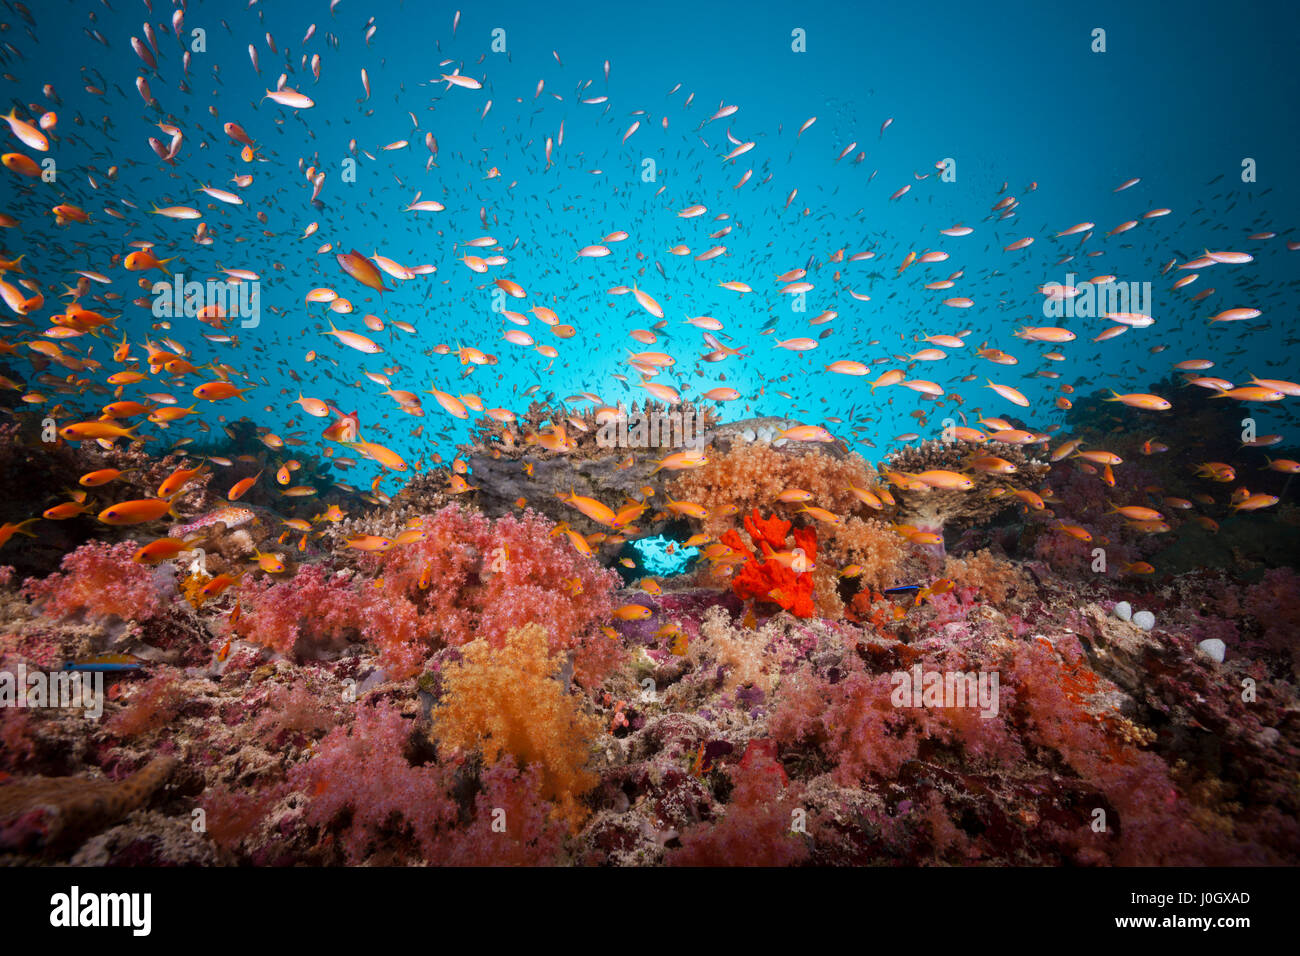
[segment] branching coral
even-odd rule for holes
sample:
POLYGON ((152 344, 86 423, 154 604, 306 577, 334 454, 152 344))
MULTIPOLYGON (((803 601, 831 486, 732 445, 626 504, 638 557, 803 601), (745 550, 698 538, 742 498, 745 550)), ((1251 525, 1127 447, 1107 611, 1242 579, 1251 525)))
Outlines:
MULTIPOLYGON (((465 453, 494 454, 498 457, 511 457, 561 455, 580 458, 607 456, 611 450, 598 442, 601 424, 608 419, 612 410, 589 407, 579 410, 532 401, 527 411, 514 423, 506 424, 486 415, 480 417, 472 426, 472 444, 461 448, 465 453), (535 440, 549 429, 564 429, 564 437, 570 447, 565 451, 547 449, 535 440)), ((696 407, 691 401, 668 406, 653 400, 648 400, 642 405, 634 404, 623 410, 629 419, 654 416, 690 416, 701 434, 715 423, 716 416, 712 406, 696 407)))
POLYGON ((532 624, 510 631, 500 648, 482 638, 462 647, 462 660, 443 670, 443 698, 432 714, 431 738, 444 750, 479 750, 488 764, 495 763, 502 754, 511 754, 525 765, 541 767, 541 795, 557 804, 557 814, 575 828, 587 814, 577 799, 597 782, 597 777, 586 769, 592 742, 599 730, 599 720, 582 712, 578 699, 568 694, 557 678, 563 663, 549 652, 547 633, 540 625, 532 624))

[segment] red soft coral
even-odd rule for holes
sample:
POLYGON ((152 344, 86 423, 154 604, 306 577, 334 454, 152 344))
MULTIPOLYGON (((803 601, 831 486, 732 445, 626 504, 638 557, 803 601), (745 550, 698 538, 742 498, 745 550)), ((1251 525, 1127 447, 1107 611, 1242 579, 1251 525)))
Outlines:
POLYGON ((60 572, 43 579, 27 579, 23 591, 29 599, 42 604, 45 612, 52 617, 67 618, 82 614, 95 618, 117 617, 124 620, 145 621, 162 612, 165 606, 153 569, 131 560, 138 546, 132 540, 115 545, 102 542, 89 542, 63 557, 60 572))
POLYGON ((791 528, 791 522, 779 518, 774 515, 765 519, 761 517, 756 507, 750 516, 744 517, 743 522, 745 528, 758 547, 764 542, 771 546, 773 550, 779 550, 784 546, 786 538, 791 528))
MULTIPOLYGON (((743 599, 777 604, 798 617, 809 618, 814 614, 813 590, 814 586, 812 571, 798 571, 771 557, 775 552, 786 547, 786 539, 791 527, 790 522, 774 517, 763 519, 755 508, 753 514, 744 518, 744 525, 760 552, 753 554, 737 572, 732 584, 733 592, 743 599)), ((817 539, 814 527, 794 529, 795 548, 801 550, 807 567, 812 567, 817 557, 817 539)), ((733 528, 722 536, 721 541, 731 548, 742 553, 747 550, 739 534, 733 528)))

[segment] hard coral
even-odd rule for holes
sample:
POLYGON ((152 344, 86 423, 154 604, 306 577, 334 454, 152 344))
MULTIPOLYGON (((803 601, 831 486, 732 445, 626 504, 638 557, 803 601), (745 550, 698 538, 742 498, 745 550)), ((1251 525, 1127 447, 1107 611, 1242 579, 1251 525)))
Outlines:
POLYGON ((974 486, 966 490, 943 490, 934 488, 913 491, 898 487, 893 492, 898 501, 900 519, 923 530, 940 532, 944 529, 987 520, 1021 502, 1010 494, 1017 490, 1038 490, 1051 465, 1030 457, 1024 446, 995 442, 984 443, 927 441, 919 445, 906 447, 890 455, 881 467, 897 473, 914 474, 932 470, 964 472, 972 455, 995 456, 1010 462, 1016 468, 1012 474, 977 473, 970 476, 974 486))

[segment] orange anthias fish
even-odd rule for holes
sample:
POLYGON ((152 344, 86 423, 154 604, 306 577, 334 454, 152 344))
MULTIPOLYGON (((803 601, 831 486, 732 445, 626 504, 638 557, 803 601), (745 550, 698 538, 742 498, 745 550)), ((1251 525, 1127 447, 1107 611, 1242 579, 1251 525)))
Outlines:
POLYGON ((3 547, 16 533, 25 535, 29 537, 36 537, 34 533, 28 530, 27 527, 41 519, 34 517, 15 523, 6 523, 0 526, 0 547, 3 547))
POLYGON ((379 292, 392 291, 384 285, 382 276, 378 267, 370 260, 355 250, 349 252, 337 254, 336 258, 343 271, 364 285, 379 292))
POLYGON ((323 432, 323 437, 330 441, 342 443, 349 443, 357 441, 359 434, 359 421, 356 410, 348 415, 343 415, 323 432))
POLYGON ((102 523, 113 525, 125 525, 142 523, 157 520, 168 514, 178 517, 173 509, 175 497, 166 499, 151 498, 120 502, 102 510, 97 517, 102 523))

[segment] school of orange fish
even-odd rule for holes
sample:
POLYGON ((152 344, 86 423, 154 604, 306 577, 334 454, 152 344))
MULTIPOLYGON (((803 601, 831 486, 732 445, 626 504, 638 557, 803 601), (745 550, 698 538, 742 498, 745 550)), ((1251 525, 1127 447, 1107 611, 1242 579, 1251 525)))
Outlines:
MULTIPOLYGON (((66 122, 55 86, 27 91, 27 110, 9 110, 5 208, 1 215, 0 294, 6 309, 0 355, 17 373, 0 379, 22 402, 13 414, 32 422, 53 419, 66 442, 149 442, 153 451, 184 452, 198 437, 169 438, 169 426, 211 432, 280 384, 285 403, 263 405, 269 417, 298 406, 283 432, 259 426, 282 496, 311 497, 317 488, 295 483, 293 448, 311 444, 339 468, 376 467, 368 492, 338 483, 374 506, 390 501, 383 482, 402 473, 443 466, 453 495, 475 489, 463 460, 446 462, 421 421, 406 437, 342 411, 354 389, 391 398, 395 414, 465 420, 484 414, 504 427, 507 444, 564 455, 584 421, 572 416, 535 432, 520 426, 523 407, 560 369, 587 368, 585 387, 564 401, 593 407, 598 424, 618 414, 623 399, 755 408, 775 394, 790 403, 779 413, 797 421, 815 417, 778 384, 804 375, 828 391, 845 381, 856 408, 894 396, 924 426, 939 407, 961 420, 948 437, 973 444, 1044 446, 1051 463, 1071 459, 1111 486, 1123 461, 1112 451, 1054 439, 1049 417, 1069 408, 1075 387, 1061 382, 1049 402, 1036 401, 1000 377, 1023 361, 1035 365, 1034 379, 1057 382, 1076 340, 1136 339, 1167 316, 1128 311, 1075 320, 1077 329, 993 320, 977 336, 959 317, 994 311, 960 268, 907 290, 935 306, 937 333, 906 323, 901 354, 859 334, 850 310, 963 253, 961 243, 1011 227, 1034 183, 1014 197, 1005 182, 977 225, 931 226, 934 247, 902 250, 887 241, 858 248, 817 242, 810 260, 762 271, 727 248, 745 226, 728 212, 728 195, 770 184, 792 208, 800 190, 767 172, 773 145, 808 151, 817 116, 740 137, 742 103, 701 112, 679 82, 659 118, 632 103, 616 116, 609 59, 567 99, 539 78, 533 100, 546 94, 573 108, 525 146, 537 155, 463 158, 493 198, 438 189, 446 157, 414 111, 403 137, 372 147, 355 138, 330 144, 364 165, 426 149, 425 175, 407 206, 385 213, 427 220, 476 211, 481 235, 437 227, 430 264, 404 265, 393 255, 355 250, 335 217, 315 216, 323 196, 346 205, 351 197, 315 149, 298 156, 249 136, 241 110, 169 113, 202 79, 187 47, 184 4, 130 37, 136 92, 149 116, 148 145, 179 191, 202 193, 202 203, 180 205, 167 194, 127 195, 118 165, 44 184, 42 160, 58 156, 66 122), (530 276, 544 270, 488 232, 511 207, 511 191, 557 164, 590 164, 594 156, 565 156, 565 122, 597 127, 587 116, 600 116, 612 164, 632 139, 685 122, 727 174, 725 185, 674 201, 666 184, 654 189, 657 219, 683 236, 665 255, 699 266, 679 283, 669 280, 658 248, 638 242, 636 222, 596 227, 563 254, 574 262, 618 262, 623 277, 600 294, 643 318, 614 356, 597 358, 601 324, 571 297, 530 293, 530 276), (296 369, 253 368, 228 310, 209 302, 197 309, 198 327, 149 315, 153 285, 211 247, 231 258, 258 227, 320 279, 292 306, 266 308, 305 333, 309 322, 332 340, 329 350, 299 346, 296 369), (384 296, 421 283, 447 285, 462 269, 478 277, 477 293, 499 297, 499 328, 461 323, 460 341, 444 342, 445 318, 386 303, 384 296), (783 308, 794 299, 821 303, 805 333, 780 338, 774 324, 687 314, 684 323, 704 348, 675 339, 667 315, 692 300, 675 290, 703 284, 733 295, 738 316, 783 308), (290 231, 240 196, 260 178, 296 179, 305 187, 290 231), (791 355, 789 374, 739 388, 729 384, 766 341, 791 355), (499 366, 512 372, 475 391, 467 387, 473 372, 499 366), (115 244, 77 244, 77 229, 107 228, 115 244), (311 369, 324 367, 358 377, 331 390, 311 369), (232 188, 194 173, 201 156, 232 188), (56 224, 59 256, 37 211, 56 224), (71 250, 84 254, 78 268, 63 268, 71 250), (454 356, 460 367, 438 368, 441 356, 454 356), (427 449, 410 463, 401 448, 427 449), (1006 416, 1045 421, 1041 430, 1006 416)), ((343 105, 317 102, 302 89, 321 76, 338 38, 310 22, 295 57, 268 32, 240 71, 224 70, 223 85, 260 86, 259 122, 270 109, 279 132, 311 130, 312 116, 343 105)), ((93 513, 105 525, 145 525, 176 517, 174 501, 200 475, 232 464, 218 455, 195 455, 142 500, 113 500, 114 468, 84 474, 68 499, 0 529, 0 547, 17 534, 40 535, 40 524, 93 513)), ((1167 259, 1142 280, 1171 281, 1178 321, 1255 330, 1261 305, 1190 290, 1201 277, 1249 269, 1259 250, 1286 255, 1300 248, 1270 230, 1242 236, 1242 247, 1167 259)), ((1106 241, 1175 214, 1134 202, 1131 217, 1108 230, 1089 220, 1001 245, 1000 269, 1045 299, 1067 300, 1081 289, 1044 280, 1023 254, 1038 240, 1077 242, 1050 265, 1062 269, 1103 254, 1106 241)), ((1169 364, 1189 385, 1254 409, 1300 396, 1300 383, 1275 377, 1221 378, 1209 347, 1169 364)), ((526 100, 494 86, 491 65, 482 54, 473 62, 443 56, 427 91, 440 103, 485 120, 496 103, 526 100)), ((1006 474, 1017 467, 997 454, 976 452, 957 470, 904 473, 881 467, 877 484, 851 491, 870 510, 893 503, 890 489, 971 490, 973 473, 1006 474)), ((788 442, 835 442, 831 428, 844 425, 850 440, 872 448, 870 419, 824 414, 779 433, 788 442)), ((571 494, 565 501, 624 540, 649 507, 648 498, 617 510, 594 498, 571 494)), ((1169 450, 1157 438, 1178 397, 1114 388, 1108 399, 1150 415, 1149 454, 1169 450)), ((261 283, 276 295, 284 263, 185 270, 230 284, 261 283)), ((1113 508, 1140 531, 1168 531, 1165 512, 1144 502, 1120 502, 1113 508)), ((1257 512, 1279 502, 1238 482, 1225 501, 1233 512, 1257 512)), ((145 543, 136 559, 162 562, 187 549, 183 536, 145 543)), ((708 462, 708 449, 666 453, 655 470, 682 471, 708 462)), ((794 487, 779 496, 819 522, 843 521, 794 487)), ((405 537, 353 536, 347 546, 375 552, 419 539, 416 527, 405 537)), ((941 180, 942 160, 891 192, 884 204, 902 203, 913 188, 941 180)), ((285 531, 306 534, 344 514, 333 504, 311 520, 287 519, 285 531)), ((1231 462, 1198 462, 1198 474, 1213 483, 1237 483, 1231 462)), ((866 154, 852 141, 824 164, 861 163, 866 154)), ((363 67, 356 88, 362 107, 381 91, 363 67)), ((899 524, 898 532, 917 544, 934 543, 935 531, 899 524)), ((669 500, 666 513, 701 518, 702 505, 669 500)), ((236 503, 261 476, 231 482, 225 497, 236 503)), ((1027 509, 1044 510, 1044 496, 1027 489, 1013 492, 1027 509)), ((262 572, 283 571, 281 555, 257 554, 262 572)), ((593 539, 562 526, 577 549, 591 555, 593 539)), ((1058 523, 1056 532, 1089 541, 1088 528, 1058 523)), ((1266 467, 1295 475, 1300 462, 1279 457, 1266 467)), ((1282 443, 1281 435, 1263 435, 1244 443, 1259 448, 1282 443)), ((109 86, 86 79, 86 93, 107 99, 109 86)), ((1104 273, 1087 280, 1095 288, 1122 280, 1104 273)), ((444 39, 456 40, 462 14, 456 11, 444 39)), ((880 124, 878 140, 886 149, 892 117, 880 124)), ((715 543, 705 556, 726 562, 726 548, 715 543)), ((1163 507, 1191 510, 1194 502, 1169 498, 1163 507)), ((1136 176, 1116 185, 1116 195, 1139 186, 1136 176)), ((894 442, 918 441, 920 431, 897 435, 894 442)))

